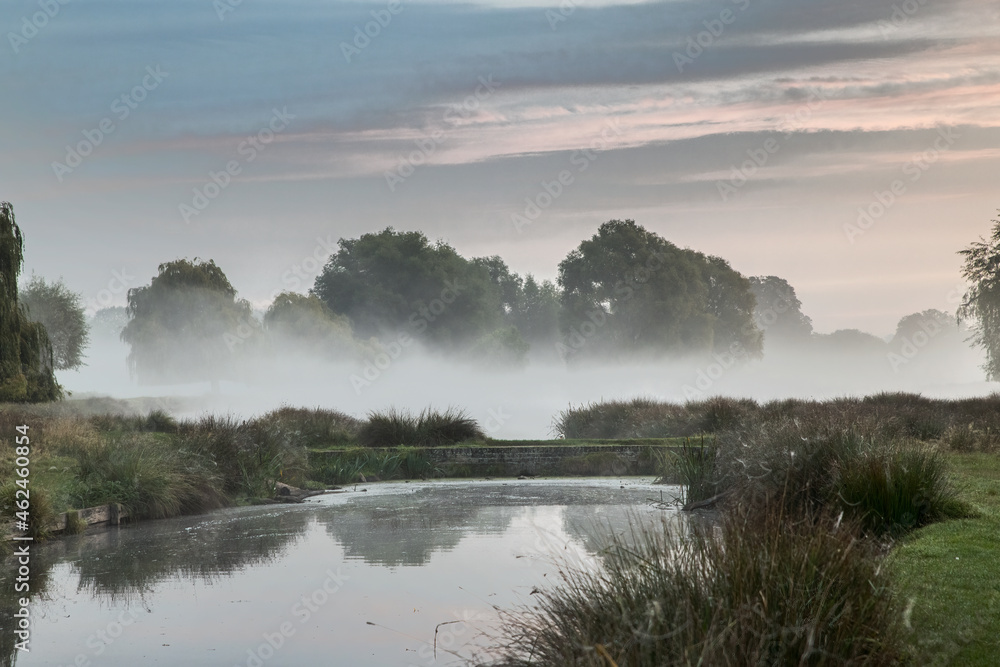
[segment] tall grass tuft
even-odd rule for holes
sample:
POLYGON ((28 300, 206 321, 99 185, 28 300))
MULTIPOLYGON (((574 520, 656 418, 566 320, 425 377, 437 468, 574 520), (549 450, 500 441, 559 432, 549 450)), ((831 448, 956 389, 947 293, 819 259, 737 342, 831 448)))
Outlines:
POLYGON ((391 408, 384 411, 370 413, 367 421, 358 431, 358 440, 361 445, 371 447, 416 446, 440 446, 485 439, 485 435, 478 423, 461 410, 450 408, 443 412, 427 409, 415 416, 407 411, 391 408))
POLYGON ((567 568, 562 571, 562 586, 543 591, 533 607, 506 613, 497 665, 525 667, 529 665, 607 667, 614 664, 638 667, 780 665, 895 665, 902 657, 901 627, 888 575, 867 550, 855 526, 824 514, 790 517, 779 504, 764 511, 727 513, 716 531, 707 526, 691 526, 688 532, 664 522, 663 528, 633 528, 628 538, 618 535, 605 550, 600 569, 567 568))
POLYGON ((692 416, 684 406, 656 401, 645 397, 629 400, 616 400, 590 404, 576 408, 571 407, 559 413, 554 420, 553 428, 559 436, 570 439, 604 439, 681 437, 698 433, 698 426, 692 422, 692 416))
POLYGON ((900 534, 940 519, 968 516, 971 510, 957 499, 947 479, 947 470, 944 458, 940 453, 926 446, 901 444, 893 444, 860 452, 856 456, 839 461, 833 484, 838 498, 846 510, 856 516, 866 530, 873 533, 900 534))
POLYGON ((221 484, 212 462, 194 452, 184 450, 147 435, 132 434, 110 439, 100 445, 79 453, 78 461, 79 473, 72 503, 79 508, 115 502, 123 505, 133 517, 141 519, 166 517, 201 512, 224 506, 227 500, 221 490, 221 484))
POLYGON ((711 499, 719 493, 719 484, 715 467, 716 448, 710 440, 707 445, 703 437, 698 443, 686 438, 680 451, 655 451, 658 462, 659 474, 656 483, 676 484, 682 487, 682 502, 686 504, 711 499))
POLYGON ((221 476, 225 492, 231 496, 268 497, 273 495, 276 482, 281 481, 298 486, 304 483, 308 467, 306 449, 296 442, 296 438, 277 424, 265 418, 241 422, 230 416, 212 416, 204 417, 196 423, 182 425, 182 436, 192 452, 212 462, 221 476))
POLYGON ((289 436, 294 444, 311 449, 323 449, 353 445, 357 443, 357 435, 362 424, 360 420, 339 411, 319 408, 312 409, 283 406, 279 409, 269 412, 258 420, 277 427, 289 436))

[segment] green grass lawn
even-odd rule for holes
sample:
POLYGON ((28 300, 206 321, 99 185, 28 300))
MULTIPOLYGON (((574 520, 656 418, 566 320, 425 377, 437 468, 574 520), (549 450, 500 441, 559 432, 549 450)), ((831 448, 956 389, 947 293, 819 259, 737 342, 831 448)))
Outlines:
POLYGON ((953 470, 953 482, 966 500, 973 504, 980 514, 978 518, 953 520, 931 525, 917 531, 895 550, 891 561, 899 582, 903 605, 908 609, 908 639, 916 653, 915 662, 920 665, 994 666, 1000 663, 1000 456, 984 454, 953 454, 948 456, 953 470))

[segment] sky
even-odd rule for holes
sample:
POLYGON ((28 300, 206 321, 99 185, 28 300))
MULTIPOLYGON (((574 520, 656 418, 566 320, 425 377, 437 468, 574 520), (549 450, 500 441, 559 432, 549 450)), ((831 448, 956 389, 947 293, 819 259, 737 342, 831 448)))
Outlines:
POLYGON ((216 260, 242 295, 262 308, 282 289, 306 291, 339 240, 391 226, 445 240, 467 257, 500 254, 514 270, 554 280, 560 260, 606 220, 631 218, 678 245, 724 257, 744 275, 777 275, 790 281, 819 332, 852 327, 887 336, 902 316, 932 307, 953 313, 963 288, 958 251, 989 231, 1000 202, 1000 4, 978 0, 729 0, 642 2, 380 0, 376 2, 221 0, 7 0, 0 8, 0 200, 11 200, 26 239, 26 273, 62 279, 91 307, 125 304, 126 289, 149 283, 159 263, 182 257, 216 260))

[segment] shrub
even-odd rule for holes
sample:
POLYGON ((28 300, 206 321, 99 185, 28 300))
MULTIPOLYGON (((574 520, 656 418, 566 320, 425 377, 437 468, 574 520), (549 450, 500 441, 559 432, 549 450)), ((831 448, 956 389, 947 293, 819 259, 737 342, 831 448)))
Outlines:
POLYGON ((703 401, 691 402, 685 405, 685 409, 691 417, 690 421, 694 424, 697 433, 713 433, 724 430, 745 426, 750 419, 756 419, 761 407, 754 401, 750 399, 732 399, 721 397, 714 397, 703 401))
POLYGON ((221 476, 225 492, 231 496, 266 497, 273 495, 276 481, 282 481, 297 486, 303 484, 308 467, 305 447, 297 443, 293 433, 283 429, 281 425, 265 418, 239 422, 232 416, 211 416, 202 417, 197 423, 186 423, 181 425, 182 438, 192 451, 212 462, 221 476))
POLYGON ((146 417, 142 426, 142 430, 153 432, 168 433, 174 433, 178 431, 178 423, 173 417, 164 411, 159 409, 155 410, 151 410, 146 417))
POLYGON ((942 435, 941 440, 947 448, 953 451, 967 453, 978 452, 993 453, 1000 449, 1000 432, 988 426, 984 428, 977 428, 973 423, 959 426, 950 426, 942 435))

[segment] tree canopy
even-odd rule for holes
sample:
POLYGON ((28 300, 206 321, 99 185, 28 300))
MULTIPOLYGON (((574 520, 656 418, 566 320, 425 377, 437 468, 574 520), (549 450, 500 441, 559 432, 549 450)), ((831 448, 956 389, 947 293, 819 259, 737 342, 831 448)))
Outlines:
POLYGON ((801 301, 797 298, 794 288, 784 279, 774 276, 755 276, 749 278, 751 291, 757 300, 754 312, 754 321, 765 337, 765 344, 772 342, 780 343, 801 342, 808 340, 813 331, 812 320, 801 312, 801 301))
POLYGON ((1000 380, 1000 220, 994 220, 992 234, 988 240, 981 238, 959 253, 965 258, 961 274, 972 285, 965 295, 957 313, 959 320, 971 322, 972 343, 983 349, 986 355, 986 362, 983 367, 989 380, 1000 380))
POLYGON ((24 243, 22 233, 16 222, 12 205, 7 202, 0 202, 0 401, 21 402, 39 402, 56 400, 62 397, 62 391, 55 378, 52 346, 44 326, 29 319, 23 307, 19 302, 18 280, 23 264, 24 243))
POLYGON ((34 276, 20 292, 20 299, 26 310, 29 318, 43 325, 49 336, 52 345, 55 368, 59 370, 74 369, 83 365, 84 351, 89 341, 89 329, 80 295, 71 291, 61 279, 50 284, 40 277, 34 276))
POLYGON ((129 290, 127 308, 130 319, 120 336, 131 347, 128 362, 130 372, 143 383, 175 383, 209 380, 215 387, 220 379, 234 379, 238 374, 239 363, 259 341, 260 325, 253 316, 249 302, 240 299, 222 270, 211 260, 206 261, 181 259, 161 264, 149 285, 129 290))
POLYGON ((339 239, 339 250, 333 254, 317 279, 312 291, 335 313, 348 316, 358 336, 365 337, 403 333, 414 337, 429 347, 447 351, 466 349, 483 335, 492 331, 502 324, 502 298, 493 284, 487 267, 464 258, 442 240, 432 245, 421 232, 399 232, 389 228, 377 233, 368 233, 356 239, 339 239))
POLYGON ((761 353, 762 337, 752 318, 755 302, 748 280, 732 269, 725 260, 678 247, 630 220, 612 220, 601 225, 595 235, 570 253, 559 265, 559 284, 562 289, 562 314, 563 352, 568 358, 580 355, 620 357, 634 354, 673 355, 739 351, 742 356, 757 357, 761 353))
POLYGON ((508 341, 515 349, 523 349, 526 354, 529 348, 551 350, 558 337, 559 296, 556 286, 550 281, 537 282, 530 273, 524 278, 511 271, 503 259, 497 256, 473 258, 474 263, 487 269, 500 300, 504 327, 487 335, 494 342, 502 340, 508 341), (511 329, 517 332, 515 337, 511 329))
POLYGON ((340 359, 357 357, 362 348, 354 338, 349 321, 346 316, 336 315, 315 295, 308 296, 292 292, 284 292, 277 295, 264 316, 264 325, 273 349, 278 352, 300 353, 340 359))

